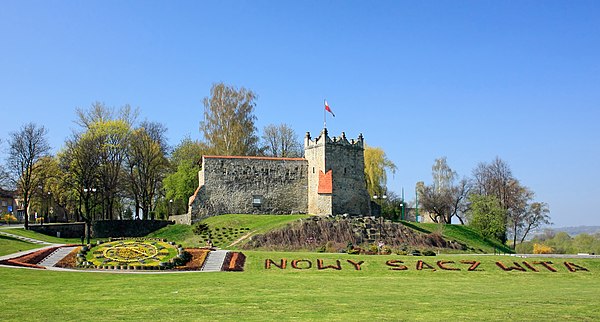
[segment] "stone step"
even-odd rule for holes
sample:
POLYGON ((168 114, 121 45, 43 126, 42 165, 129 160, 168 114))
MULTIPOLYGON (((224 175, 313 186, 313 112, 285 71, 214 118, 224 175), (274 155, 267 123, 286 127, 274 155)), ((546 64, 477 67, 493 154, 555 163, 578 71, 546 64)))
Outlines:
POLYGON ((207 259, 206 259, 201 271, 210 272, 221 271, 222 266, 225 258, 227 254, 230 251, 226 250, 218 250, 216 251, 211 251, 208 255, 207 259))
POLYGON ((76 248, 77 247, 61 247, 56 249, 56 250, 41 261, 37 264, 45 267, 52 267, 56 265, 59 261, 69 254, 72 250, 76 248))

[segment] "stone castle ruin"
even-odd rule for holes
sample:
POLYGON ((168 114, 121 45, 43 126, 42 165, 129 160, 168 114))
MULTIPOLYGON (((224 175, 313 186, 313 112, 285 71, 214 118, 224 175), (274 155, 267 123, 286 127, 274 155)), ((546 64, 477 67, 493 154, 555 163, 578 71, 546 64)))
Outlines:
POLYGON ((216 215, 236 213, 243 214, 303 214, 326 215, 348 214, 371 215, 370 199, 367 191, 364 170, 364 140, 361 133, 356 139, 348 140, 343 132, 339 137, 330 138, 325 127, 318 137, 313 140, 307 131, 304 141, 304 158, 290 158, 235 156, 202 156, 202 169, 199 172, 199 185, 193 196, 190 197, 188 214, 178 222, 192 223, 204 218, 216 215))

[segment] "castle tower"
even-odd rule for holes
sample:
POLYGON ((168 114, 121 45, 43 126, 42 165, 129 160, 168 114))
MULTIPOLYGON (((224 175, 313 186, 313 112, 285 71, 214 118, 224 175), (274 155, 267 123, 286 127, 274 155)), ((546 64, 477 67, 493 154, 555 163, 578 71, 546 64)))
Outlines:
POLYGON ((309 132, 306 133, 305 142, 305 158, 308 162, 308 213, 321 215, 334 214, 353 214, 370 215, 370 199, 367 191, 364 170, 364 140, 361 133, 357 140, 348 140, 343 132, 340 137, 329 138, 327 128, 323 128, 318 138, 312 139, 309 132))

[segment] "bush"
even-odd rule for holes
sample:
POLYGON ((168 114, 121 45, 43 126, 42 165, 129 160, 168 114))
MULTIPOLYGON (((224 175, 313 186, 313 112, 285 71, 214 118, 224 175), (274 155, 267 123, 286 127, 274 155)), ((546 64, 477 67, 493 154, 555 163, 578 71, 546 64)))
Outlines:
POLYGON ((208 224, 204 223, 196 223, 193 228, 193 233, 197 235, 201 235, 209 233, 210 229, 208 224))
POLYGON ((432 250, 426 250, 422 252, 423 256, 436 256, 436 253, 432 250))
POLYGON ((533 253, 536 254, 549 254, 553 253, 553 251, 552 247, 541 244, 539 244, 535 243, 533 247, 533 253))

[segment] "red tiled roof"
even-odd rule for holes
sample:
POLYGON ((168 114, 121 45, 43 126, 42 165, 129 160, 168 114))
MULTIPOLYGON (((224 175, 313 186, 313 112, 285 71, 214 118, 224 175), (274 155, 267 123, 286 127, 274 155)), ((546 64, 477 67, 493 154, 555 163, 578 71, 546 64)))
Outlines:
POLYGON ((318 192, 320 194, 331 194, 332 192, 332 170, 330 170, 326 172, 328 173, 323 173, 323 171, 319 171, 318 192))
POLYGON ((303 161, 307 159, 303 158, 291 158, 273 157, 251 156, 223 156, 205 155, 204 158, 219 159, 257 159, 264 160, 285 161, 303 161))

